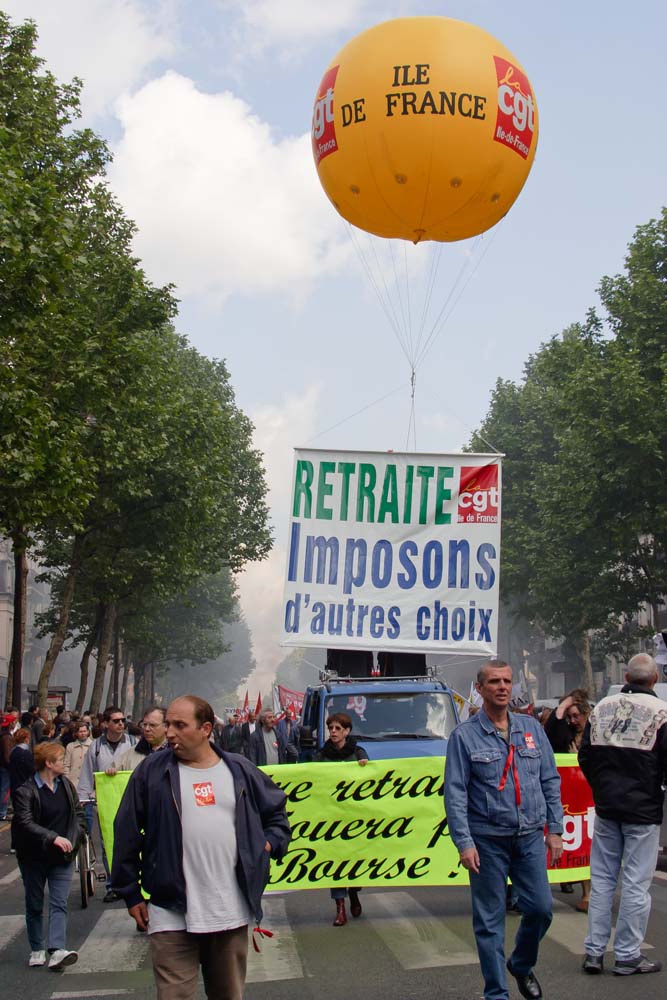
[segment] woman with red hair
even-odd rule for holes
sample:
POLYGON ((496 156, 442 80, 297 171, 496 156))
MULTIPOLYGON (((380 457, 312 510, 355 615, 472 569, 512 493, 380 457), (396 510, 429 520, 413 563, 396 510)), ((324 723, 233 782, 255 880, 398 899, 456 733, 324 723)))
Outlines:
POLYGON ((12 831, 25 892, 27 933, 31 950, 28 964, 32 967, 45 965, 49 951, 48 967, 54 971, 77 962, 78 953, 66 949, 67 905, 76 851, 86 831, 85 816, 74 786, 64 774, 64 748, 58 742, 41 742, 34 749, 35 774, 21 785, 15 792, 12 831), (43 918, 45 888, 48 883, 49 897, 48 945, 45 950, 43 918))

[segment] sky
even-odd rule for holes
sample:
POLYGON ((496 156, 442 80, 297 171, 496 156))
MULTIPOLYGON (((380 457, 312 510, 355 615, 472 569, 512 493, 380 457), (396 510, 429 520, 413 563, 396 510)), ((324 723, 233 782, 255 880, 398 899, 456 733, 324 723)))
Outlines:
POLYGON ((446 453, 460 451, 487 412, 497 378, 519 380, 530 353, 596 305, 600 277, 620 273, 635 227, 657 216, 666 202, 667 131, 665 124, 667 6, 663 0, 594 0, 538 5, 532 0, 432 3, 350 0, 327 4, 293 0, 0 0, 0 7, 15 20, 34 18, 40 33, 38 50, 60 81, 83 78, 83 122, 107 139, 115 157, 108 178, 127 215, 139 225, 135 248, 151 281, 174 284, 181 304, 177 326, 202 353, 226 360, 239 404, 255 423, 255 442, 265 458, 275 543, 271 556, 239 577, 242 609, 251 629, 258 672, 251 685, 265 687, 285 652, 279 644, 292 449, 297 446, 446 453), (310 127, 313 103, 322 75, 334 55, 357 33, 386 19, 432 13, 471 22, 494 34, 524 65, 541 114, 538 152, 528 182, 507 217, 481 239, 421 248, 406 263, 414 303, 424 292, 431 259, 438 262, 431 317, 446 307, 429 352, 416 372, 413 413, 409 365, 364 271, 371 243, 355 240, 322 191, 311 154, 310 127))

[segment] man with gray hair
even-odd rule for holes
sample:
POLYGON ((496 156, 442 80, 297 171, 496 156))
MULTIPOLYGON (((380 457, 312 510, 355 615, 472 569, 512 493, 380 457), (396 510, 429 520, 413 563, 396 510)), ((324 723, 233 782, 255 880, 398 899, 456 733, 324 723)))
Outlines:
POLYGON ((656 865, 663 812, 664 784, 667 772, 667 704, 658 698, 653 689, 658 679, 658 666, 650 655, 640 652, 629 661, 625 676, 626 682, 621 691, 600 701, 593 710, 585 730, 579 754, 579 764, 592 789, 596 813, 591 858, 591 891, 583 970, 590 975, 603 972, 603 958, 611 933, 612 903, 619 878, 621 883, 621 894, 614 941, 615 963, 611 971, 617 975, 659 972, 663 963, 649 960, 639 952, 647 927, 651 904, 649 889, 656 865))
POLYGON ((275 713, 271 710, 262 710, 258 717, 258 723, 248 742, 248 756, 251 762, 257 766, 281 764, 288 763, 287 742, 284 736, 276 726, 276 720, 275 713))
POLYGON ((552 921, 552 896, 547 877, 547 853, 554 864, 562 857, 563 813, 560 794, 560 780, 552 749, 537 719, 509 711, 513 680, 511 666, 495 659, 480 668, 476 688, 484 703, 477 714, 460 724, 449 736, 445 772, 445 806, 450 835, 459 852, 460 864, 469 872, 474 931, 485 988, 485 1000, 509 1000, 506 970, 515 978, 519 991, 526 1000, 540 1000, 543 992, 534 972, 540 944, 552 921), (505 953, 506 895, 508 876, 513 884, 522 916, 512 952, 507 963, 505 953))

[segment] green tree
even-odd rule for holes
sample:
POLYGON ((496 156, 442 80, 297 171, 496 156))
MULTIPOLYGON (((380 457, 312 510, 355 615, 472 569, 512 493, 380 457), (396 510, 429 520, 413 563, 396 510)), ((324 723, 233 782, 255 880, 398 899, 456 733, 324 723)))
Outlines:
POLYGON ((571 326, 530 358, 521 385, 498 382, 486 420, 471 446, 479 448, 487 438, 505 453, 502 594, 550 635, 565 637, 576 650, 592 688, 591 634, 595 634, 597 647, 606 634, 612 642, 614 633, 646 602, 654 608, 654 620, 667 592, 667 507, 662 488, 662 473, 667 457, 667 428, 658 410, 665 386, 667 355, 667 213, 639 228, 629 248, 625 274, 601 280, 600 295, 605 312, 603 320, 591 311, 585 323, 571 326))
POLYGON ((80 523, 94 492, 99 469, 93 452, 86 446, 95 412, 119 392, 112 375, 117 357, 118 336, 128 315, 123 306, 114 316, 112 300, 132 300, 135 314, 137 297, 127 285, 140 284, 143 313, 159 310, 163 320, 174 312, 167 292, 149 291, 128 251, 133 228, 124 218, 101 180, 110 156, 105 143, 90 131, 72 128, 79 115, 80 80, 60 86, 35 55, 36 29, 32 22, 15 26, 0 12, 0 313, 4 320, 0 345, 0 532, 12 540, 17 566, 13 654, 13 687, 20 691, 24 622, 20 582, 24 576, 26 556, 38 532, 48 525, 66 530, 80 523))

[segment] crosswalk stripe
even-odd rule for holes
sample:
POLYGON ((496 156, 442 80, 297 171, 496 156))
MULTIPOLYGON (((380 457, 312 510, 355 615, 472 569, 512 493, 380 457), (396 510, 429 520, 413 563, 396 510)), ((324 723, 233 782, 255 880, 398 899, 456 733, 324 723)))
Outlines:
MULTIPOLYGON (((583 956, 585 952, 584 942, 587 931, 587 920, 586 915, 573 910, 566 904, 554 899, 554 918, 548 932, 548 937, 575 955, 583 956)), ((610 937, 610 941, 607 947, 607 952, 613 951, 613 943, 615 931, 615 925, 613 925, 610 937)), ((642 950, 652 950, 653 946, 645 942, 642 946, 642 950)))
POLYGON ((145 960, 148 949, 147 935, 137 933, 134 922, 128 915, 126 909, 103 912, 79 950, 79 959, 76 964, 65 969, 65 975, 72 975, 103 972, 134 971, 140 968, 145 960))
POLYGON ((6 947, 25 927, 25 916, 21 915, 8 915, 6 916, 0 916, 0 949, 6 947))
POLYGON ((0 886, 5 886, 10 884, 17 880, 20 876, 20 870, 18 867, 8 874, 0 878, 0 886))
POLYGON ((126 995, 134 992, 133 990, 120 988, 122 989, 106 989, 94 990, 88 989, 84 991, 73 991, 55 992, 51 994, 50 1000, 80 1000, 87 1000, 92 997, 100 997, 126 995))
POLYGON ((246 982, 252 983, 299 979, 304 977, 303 969, 296 946, 295 937, 287 916, 285 899, 265 897, 263 901, 264 917, 262 923, 275 934, 272 938, 263 938, 259 944, 261 951, 256 953, 250 942, 246 982))
POLYGON ((363 910, 370 923, 402 967, 407 970, 473 964, 477 962, 477 955, 468 942, 453 931, 442 918, 433 915, 407 892, 398 891, 389 893, 362 893, 363 910))
POLYGON ((586 915, 575 910, 566 904, 558 900, 554 900, 553 909, 553 921, 547 933, 549 939, 567 949, 571 954, 583 956, 585 952, 584 941, 587 931, 587 920, 586 915))

